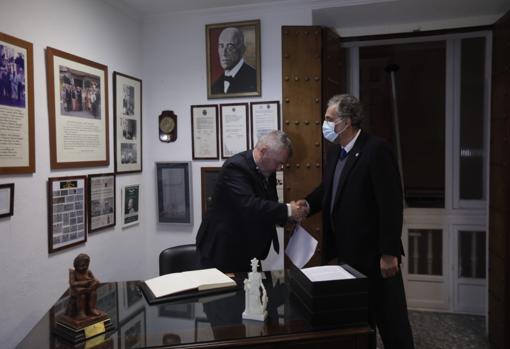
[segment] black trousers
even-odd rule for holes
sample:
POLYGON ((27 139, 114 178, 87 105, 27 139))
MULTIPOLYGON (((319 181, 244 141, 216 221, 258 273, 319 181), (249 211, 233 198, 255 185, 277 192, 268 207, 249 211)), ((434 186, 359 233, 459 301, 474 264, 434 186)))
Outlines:
POLYGON ((369 291, 369 300, 370 318, 372 325, 376 324, 383 342, 385 349, 414 349, 414 344, 412 332, 408 317, 407 306, 404 287, 401 273, 399 272, 395 276, 390 278, 374 277, 370 278, 369 291))

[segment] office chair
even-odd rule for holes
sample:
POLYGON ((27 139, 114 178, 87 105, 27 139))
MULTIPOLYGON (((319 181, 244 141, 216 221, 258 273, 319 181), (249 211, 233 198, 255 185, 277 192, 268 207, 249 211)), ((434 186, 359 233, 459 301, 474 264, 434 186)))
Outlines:
POLYGON ((164 275, 170 273, 180 272, 201 269, 200 262, 200 256, 195 244, 190 244, 186 245, 183 245, 167 248, 160 253, 159 258, 159 269, 160 275, 164 275))

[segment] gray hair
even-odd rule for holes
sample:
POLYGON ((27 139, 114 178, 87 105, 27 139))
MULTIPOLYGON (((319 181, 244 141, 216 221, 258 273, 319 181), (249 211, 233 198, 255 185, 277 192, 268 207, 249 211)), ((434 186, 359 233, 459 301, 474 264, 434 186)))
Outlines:
POLYGON ((359 128, 361 127, 361 124, 364 118, 363 108, 359 100, 354 96, 347 94, 339 94, 341 95, 336 95, 330 98, 328 102, 328 108, 332 106, 336 106, 336 111, 339 117, 347 117, 351 119, 351 122, 354 127, 359 128))
POLYGON ((270 149, 274 151, 278 151, 284 149, 288 150, 288 157, 292 157, 293 150, 292 141, 284 131, 274 130, 260 137, 255 147, 255 148, 260 149, 265 147, 270 149))

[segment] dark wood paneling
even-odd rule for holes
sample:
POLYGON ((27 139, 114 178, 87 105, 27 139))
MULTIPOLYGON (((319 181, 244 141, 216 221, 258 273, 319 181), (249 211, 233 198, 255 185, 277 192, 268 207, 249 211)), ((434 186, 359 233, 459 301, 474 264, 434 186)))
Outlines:
POLYGON ((509 299, 510 289, 510 184, 510 155, 508 151, 510 147, 510 119, 508 103, 510 91, 510 14, 509 12, 494 25, 493 50, 492 101, 490 159, 490 191, 489 214, 489 339, 493 348, 510 348, 510 303, 509 299))

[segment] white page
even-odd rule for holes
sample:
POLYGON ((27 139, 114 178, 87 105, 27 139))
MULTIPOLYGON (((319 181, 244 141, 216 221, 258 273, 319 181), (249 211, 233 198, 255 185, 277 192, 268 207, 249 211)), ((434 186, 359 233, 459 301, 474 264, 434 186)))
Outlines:
POLYGON ((196 270, 182 273, 188 279, 197 286, 199 290, 204 290, 223 287, 232 286, 236 285, 235 281, 217 269, 215 268, 208 268, 210 269, 196 270))
POLYGON ((172 273, 161 276, 156 277, 145 281, 146 285, 150 288, 155 297, 159 297, 197 288, 198 286, 194 280, 191 280, 184 275, 184 273, 172 273))
POLYGON ((327 265, 325 266, 313 267, 301 269, 301 270, 312 282, 323 281, 338 280, 351 279, 356 278, 340 266, 336 265, 327 265))
POLYGON ((293 263, 295 265, 299 268, 301 268, 310 260, 314 253, 316 249, 318 243, 316 239, 307 232, 303 227, 298 224, 295 225, 294 231, 288 243, 287 247, 285 251, 287 255, 293 263))

